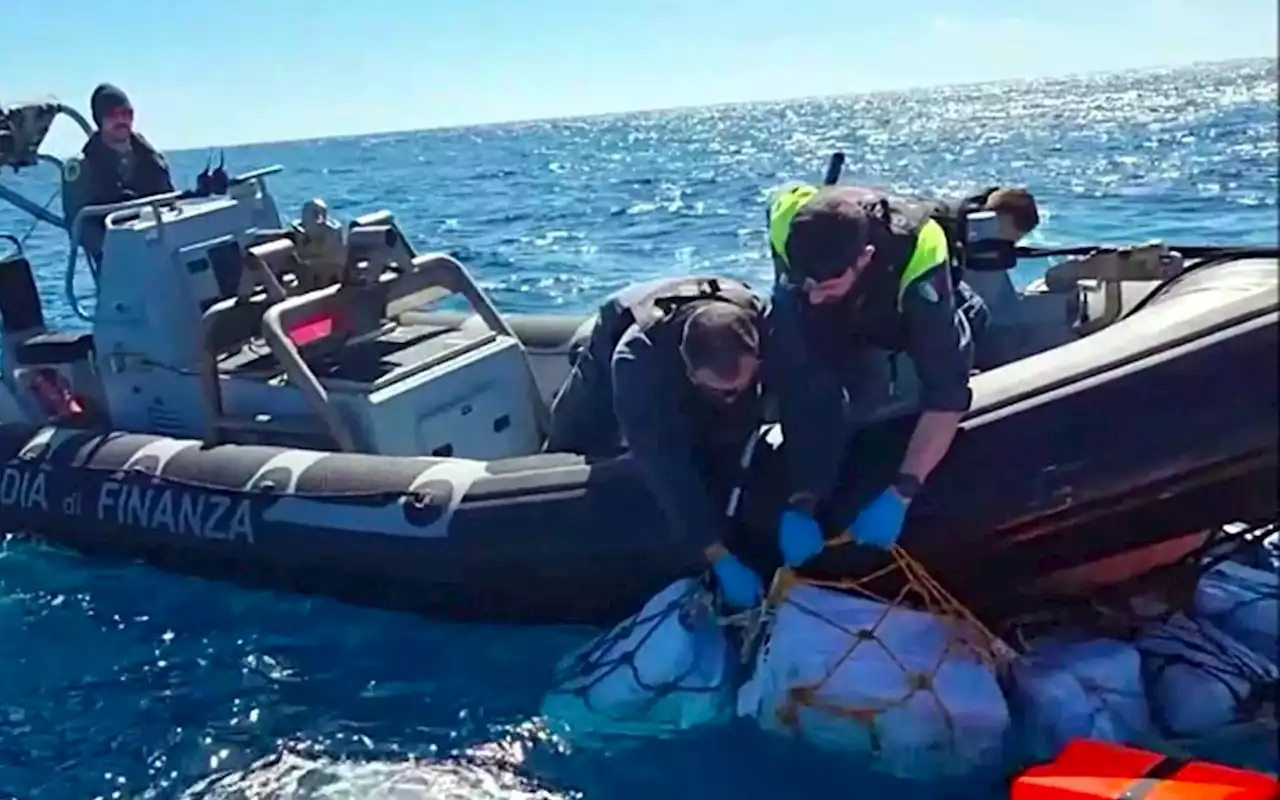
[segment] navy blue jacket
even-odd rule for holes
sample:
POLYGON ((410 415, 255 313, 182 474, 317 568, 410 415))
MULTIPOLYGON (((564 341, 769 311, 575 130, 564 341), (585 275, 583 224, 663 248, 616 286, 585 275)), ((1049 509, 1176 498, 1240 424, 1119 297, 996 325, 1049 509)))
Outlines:
MULTIPOLYGON (((646 331, 633 324, 624 334, 614 352, 611 364, 615 411, 622 434, 645 479, 681 541, 703 548, 727 536, 724 502, 711 486, 733 471, 748 439, 762 424, 763 402, 756 393, 748 393, 729 409, 699 398, 689 381, 673 330, 660 327, 646 331)), ((761 384, 768 382, 767 332, 762 331, 761 384)))
MULTIPOLYGON (((840 366, 820 357, 813 341, 812 308, 804 295, 780 283, 775 286, 771 303, 771 341, 773 380, 786 447, 791 494, 805 492, 824 499, 833 488, 844 453, 848 423, 845 412, 844 386, 867 377, 841 371, 840 366)), ((942 264, 916 280, 903 297, 902 312, 906 330, 905 349, 919 376, 921 410, 964 412, 970 407, 972 396, 968 383, 973 360, 973 338, 965 310, 957 307, 957 293, 950 291, 950 269, 942 264)), ((965 292, 961 304, 972 300, 985 313, 976 297, 965 292)))

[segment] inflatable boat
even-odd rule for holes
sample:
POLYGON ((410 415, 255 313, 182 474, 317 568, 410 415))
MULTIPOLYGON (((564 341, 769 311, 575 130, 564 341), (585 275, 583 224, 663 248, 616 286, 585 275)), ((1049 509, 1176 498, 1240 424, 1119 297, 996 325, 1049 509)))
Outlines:
MULTIPOLYGON (((201 174, 199 189, 104 206, 85 206, 74 160, 62 168, 63 215, 54 214, 0 184, 2 198, 69 233, 65 300, 85 324, 78 332, 47 327, 33 267, 16 241, 0 263, 3 356, 0 407, 0 524, 86 553, 136 558, 173 571, 461 619, 608 624, 628 614, 674 578, 702 569, 699 558, 664 533, 663 516, 627 456, 598 461, 541 451, 549 404, 593 322, 589 317, 503 315, 460 261, 447 253, 416 253, 388 210, 338 224, 313 200, 297 222, 283 223, 266 184, 275 167, 235 177, 201 174), (93 305, 83 307, 74 280, 86 261, 93 305), (101 252, 82 248, 89 225, 100 231, 101 252)), ((1017 292, 1005 272, 969 276, 994 313, 973 405, 954 447, 914 507, 902 542, 959 596, 994 609, 1119 584, 1196 548, 1209 524, 1277 514, 1277 251, 1153 246, 1096 249, 1053 265, 1036 285, 1017 292)), ((905 369, 879 420, 854 439, 839 498, 852 506, 866 499, 894 471, 913 422, 911 375, 905 369)), ((734 544, 763 565, 773 562, 783 435, 771 425, 747 454, 734 544)), ((0 108, 0 166, 20 169, 54 159, 38 150, 53 117, 73 110, 48 102, 0 108)), ((821 568, 858 569, 875 556, 849 549, 821 568)))

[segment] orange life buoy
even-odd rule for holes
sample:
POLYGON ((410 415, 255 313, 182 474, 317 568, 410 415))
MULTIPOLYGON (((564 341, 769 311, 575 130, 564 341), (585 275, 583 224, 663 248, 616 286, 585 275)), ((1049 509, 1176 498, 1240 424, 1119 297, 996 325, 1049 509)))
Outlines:
POLYGON ((1101 741, 1078 739, 1070 742, 1053 762, 1032 767, 1018 776, 1012 786, 1010 800, 1280 800, 1280 779, 1262 773, 1195 760, 1170 757, 1157 753, 1101 741))

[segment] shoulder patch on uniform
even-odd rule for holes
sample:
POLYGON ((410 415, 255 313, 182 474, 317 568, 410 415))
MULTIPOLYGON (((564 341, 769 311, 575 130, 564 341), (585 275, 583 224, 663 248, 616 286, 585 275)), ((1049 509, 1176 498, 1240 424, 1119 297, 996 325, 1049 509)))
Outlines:
POLYGON ((64 161, 62 173, 65 182, 72 183, 79 179, 82 169, 81 156, 73 156, 64 161))
POLYGON ((940 297, 937 291, 930 281, 926 280, 917 282, 916 287, 918 292, 926 302, 935 303, 939 301, 940 297))

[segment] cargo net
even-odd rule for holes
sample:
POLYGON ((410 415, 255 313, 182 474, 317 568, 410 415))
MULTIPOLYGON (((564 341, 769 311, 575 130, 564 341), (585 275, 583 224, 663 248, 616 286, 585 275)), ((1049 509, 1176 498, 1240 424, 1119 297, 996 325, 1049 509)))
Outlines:
POLYGON ((543 715, 568 727, 610 732, 649 733, 672 729, 683 729, 710 722, 731 712, 735 661, 725 622, 718 616, 716 595, 703 580, 678 580, 652 598, 641 610, 564 658, 556 667, 553 688, 545 695, 543 715))
MULTIPOLYGON (((1275 740, 1280 702, 1280 579, 1274 564, 1277 524, 1257 526, 1232 525, 1213 532, 1201 547, 1179 561, 1156 568, 1131 585, 1111 588, 1088 599, 1013 621, 1001 631, 1034 659, 1051 659, 1059 673, 1070 674, 1112 719, 1105 728, 1126 742, 1170 747, 1204 755, 1219 754, 1242 743, 1275 740)), ((1273 755, 1267 767, 1280 767, 1273 755)))
POLYGON ((1276 711, 1280 696, 1280 678, 1274 661, 1252 650, 1208 620, 1177 611, 1145 626, 1135 643, 1142 658, 1142 685, 1149 701, 1153 728, 1165 741, 1191 746, 1198 741, 1254 732, 1264 734, 1276 731, 1276 711))
MULTIPOLYGON (((1130 638, 1154 617, 1166 616, 1178 610, 1196 611, 1198 616, 1208 618, 1272 612, 1280 595, 1275 580, 1267 581, 1264 575, 1280 573, 1280 522, 1253 526, 1236 523, 1211 530, 1201 545, 1171 562, 1161 563, 1117 585, 1097 586, 1086 595, 1047 596, 1042 608, 1000 620, 995 632, 1024 651, 1029 641, 1063 627, 1118 638, 1130 638), (1222 582, 1224 573, 1239 573, 1243 571, 1258 575, 1260 579, 1247 588, 1232 586, 1236 590, 1223 592, 1212 609, 1204 609, 1206 589, 1222 582)), ((1242 581, 1227 579, 1234 585, 1242 581)))
POLYGON ((1275 522, 1254 526, 1235 524, 1218 529, 1199 551, 1187 559, 1194 580, 1185 582, 1149 607, 1133 609, 1143 618, 1136 644, 1142 656, 1142 682, 1151 707, 1153 726, 1164 740, 1190 748, 1199 743, 1224 743, 1241 738, 1276 737, 1280 689, 1280 578, 1276 566, 1278 526, 1275 522))
POLYGON ((771 610, 753 678, 740 695, 739 713, 757 715, 762 727, 796 736, 824 748, 861 753, 878 769, 902 777, 930 779, 971 774, 986 767, 999 768, 1003 761, 1003 741, 1010 719, 996 674, 1016 654, 930 576, 922 565, 900 548, 892 549, 890 565, 856 580, 825 581, 801 577, 787 569, 780 570, 771 588, 768 606, 771 610), (891 597, 878 594, 870 588, 892 579, 901 586, 891 597))

